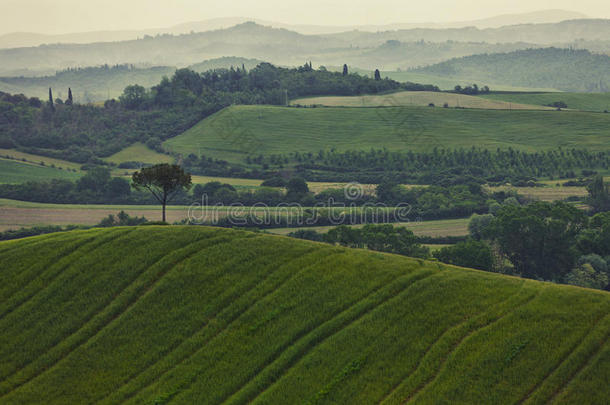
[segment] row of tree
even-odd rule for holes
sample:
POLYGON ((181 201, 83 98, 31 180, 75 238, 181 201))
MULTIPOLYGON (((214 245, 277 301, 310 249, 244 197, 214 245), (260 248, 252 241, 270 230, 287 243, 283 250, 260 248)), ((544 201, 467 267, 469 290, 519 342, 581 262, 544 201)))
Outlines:
POLYGON ((463 87, 460 85, 456 85, 454 88, 454 92, 459 94, 472 95, 485 94, 489 94, 491 90, 488 86, 484 86, 480 88, 479 87, 476 83, 474 84, 463 87))
POLYGON ((405 183, 446 185, 472 182, 483 183, 510 183, 516 185, 533 185, 538 178, 573 178, 579 176, 589 177, 599 171, 604 171, 610 169, 610 151, 597 152, 575 149, 560 149, 536 152, 527 152, 511 149, 491 151, 474 147, 470 149, 434 149, 428 152, 391 152, 385 149, 374 149, 367 151, 320 151, 316 153, 295 152, 287 154, 248 156, 246 162, 250 168, 205 156, 188 155, 183 160, 184 166, 194 174, 220 176, 258 178, 271 178, 278 172, 282 172, 289 167, 298 175, 312 181, 332 181, 343 182, 358 181, 362 183, 378 183, 388 178, 405 183))

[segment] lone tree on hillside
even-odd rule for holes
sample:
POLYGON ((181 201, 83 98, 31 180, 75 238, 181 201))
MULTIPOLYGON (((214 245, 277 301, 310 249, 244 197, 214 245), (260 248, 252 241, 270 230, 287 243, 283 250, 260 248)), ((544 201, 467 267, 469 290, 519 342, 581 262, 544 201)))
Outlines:
POLYGON ((137 190, 144 188, 151 192, 153 196, 157 199, 162 206, 162 220, 166 222, 166 205, 180 190, 189 190, 192 184, 190 173, 185 172, 179 165, 159 164, 154 166, 142 169, 134 173, 132 177, 132 187, 137 190))
POLYGON ((348 68, 347 64, 344 64, 343 67, 343 76, 347 76, 348 74, 348 68))

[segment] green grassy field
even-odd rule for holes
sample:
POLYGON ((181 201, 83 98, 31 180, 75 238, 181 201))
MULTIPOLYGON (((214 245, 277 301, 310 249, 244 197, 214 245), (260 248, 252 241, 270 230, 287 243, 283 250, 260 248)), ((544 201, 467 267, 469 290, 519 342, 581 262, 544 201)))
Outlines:
POLYGON ((579 112, 481 110, 467 109, 463 110, 422 107, 366 108, 295 108, 264 106, 235 106, 223 110, 199 123, 181 135, 164 142, 166 149, 183 154, 188 154, 197 151, 204 155, 243 163, 248 155, 290 153, 295 151, 316 153, 321 150, 346 150, 380 148, 397 151, 415 150, 430 151, 435 147, 448 148, 470 148, 474 145, 491 149, 510 147, 527 151, 533 151, 559 148, 585 148, 593 150, 604 150, 608 148, 607 130, 610 126, 610 114, 579 112))
POLYGON ((480 97, 492 100, 509 102, 541 105, 545 105, 560 101, 562 101, 567 105, 569 109, 573 109, 585 111, 594 111, 599 112, 607 110, 610 111, 610 93, 494 93, 486 95, 481 95, 480 97))
POLYGON ((61 179, 76 180, 83 174, 80 172, 74 172, 66 170, 27 162, 23 162, 18 160, 0 158, 0 183, 9 184, 16 184, 28 181, 38 181, 56 178, 61 179))
POLYGON ((71 169, 76 170, 80 173, 82 164, 71 162, 65 160, 53 158, 45 156, 32 154, 18 151, 13 149, 4 149, 0 148, 0 157, 5 158, 19 160, 25 159, 26 162, 38 164, 48 166, 54 166, 58 168, 67 169, 71 169))
POLYGON ((443 107, 445 103, 451 108, 458 107, 479 109, 522 110, 542 110, 551 108, 540 105, 524 104, 474 96, 439 92, 411 91, 406 91, 380 95, 348 96, 335 96, 315 97, 296 99, 290 102, 291 105, 319 105, 333 107, 375 107, 379 106, 384 107, 407 106, 427 106, 431 103, 438 107, 443 107))
POLYGON ((138 142, 116 153, 105 159, 106 161, 117 164, 134 161, 151 164, 166 163, 173 163, 174 159, 170 156, 162 154, 150 149, 145 145, 138 142))
POLYGON ((610 394, 607 378, 610 368, 610 294, 603 292, 526 280, 391 255, 240 231, 198 227, 143 227, 69 232, 0 243, 0 402, 4 404, 33 403, 57 404, 78 403, 233 403, 465 403, 530 403, 603 404, 610 394))

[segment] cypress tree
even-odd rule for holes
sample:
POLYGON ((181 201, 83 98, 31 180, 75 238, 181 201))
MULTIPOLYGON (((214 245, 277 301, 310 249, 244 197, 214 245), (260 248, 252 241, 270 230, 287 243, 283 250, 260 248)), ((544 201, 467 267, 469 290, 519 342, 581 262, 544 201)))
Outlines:
POLYGON ((380 72, 379 69, 376 69, 374 75, 374 79, 377 81, 381 80, 380 72))
POLYGON ((348 74, 348 68, 347 64, 344 64, 343 69, 343 76, 349 75, 348 74))
POLYGON ((71 90, 71 88, 69 88, 68 93, 68 98, 65 103, 67 105, 73 105, 73 96, 71 90))
POLYGON ((49 106, 53 112, 54 111, 55 111, 54 101, 53 99, 52 90, 53 89, 49 88, 49 106))

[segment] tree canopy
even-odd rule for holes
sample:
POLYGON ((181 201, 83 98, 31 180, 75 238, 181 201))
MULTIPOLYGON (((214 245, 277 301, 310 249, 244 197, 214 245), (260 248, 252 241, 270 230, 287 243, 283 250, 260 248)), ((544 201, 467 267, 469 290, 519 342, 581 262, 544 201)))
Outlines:
POLYGON ((162 205, 162 220, 166 222, 166 204, 175 196, 178 191, 190 189, 192 184, 191 175, 187 173, 178 165, 163 164, 159 164, 154 166, 142 169, 134 173, 132 177, 132 186, 137 190, 144 188, 150 192, 162 205))

